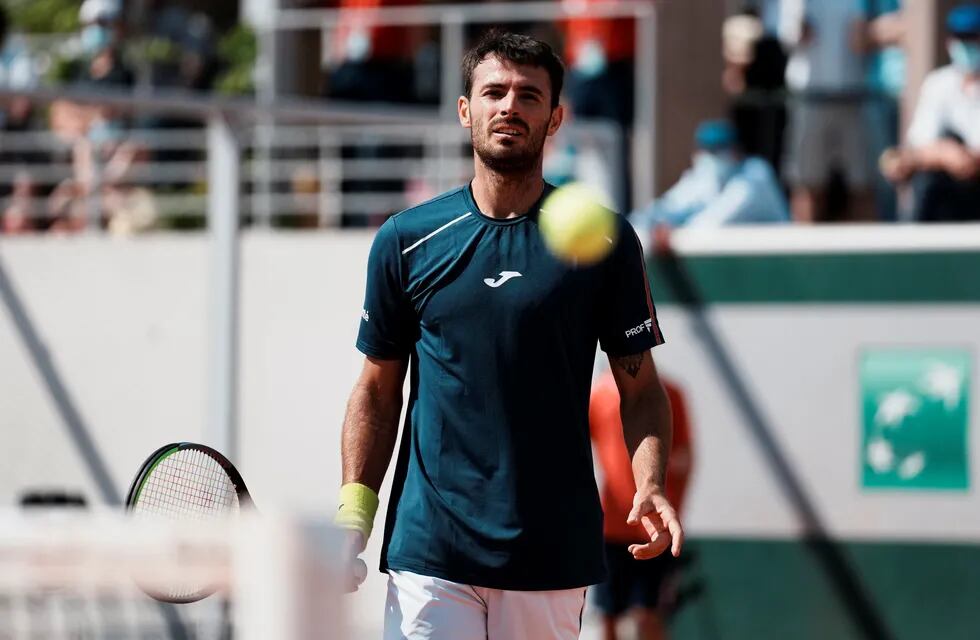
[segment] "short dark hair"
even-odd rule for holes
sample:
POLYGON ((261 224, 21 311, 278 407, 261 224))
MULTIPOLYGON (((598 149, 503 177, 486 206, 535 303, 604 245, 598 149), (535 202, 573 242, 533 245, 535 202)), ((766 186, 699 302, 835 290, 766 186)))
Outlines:
POLYGON ((465 95, 470 97, 473 86, 473 76, 475 68, 490 55, 513 63, 545 68, 549 76, 552 90, 551 103, 552 109, 558 106, 563 84, 565 68, 562 62, 549 44, 528 36, 512 33, 497 29, 491 29, 483 35, 477 44, 467 52, 463 59, 462 66, 465 95))

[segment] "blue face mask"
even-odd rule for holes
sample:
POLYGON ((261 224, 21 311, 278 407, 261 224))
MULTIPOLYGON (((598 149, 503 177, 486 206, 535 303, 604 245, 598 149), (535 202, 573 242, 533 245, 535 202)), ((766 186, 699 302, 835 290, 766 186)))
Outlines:
POLYGON ((81 43, 86 53, 90 55, 94 55, 98 53, 108 46, 110 42, 110 36, 109 29, 99 24, 90 24, 83 28, 81 35, 81 43))
POLYGON ((88 132, 88 136, 91 142, 98 145, 112 143, 118 141, 123 135, 122 125, 119 121, 99 119, 93 122, 90 127, 88 132))
POLYGON ((957 40, 953 40, 948 47, 948 51, 954 67, 968 74, 980 74, 980 42, 957 40))

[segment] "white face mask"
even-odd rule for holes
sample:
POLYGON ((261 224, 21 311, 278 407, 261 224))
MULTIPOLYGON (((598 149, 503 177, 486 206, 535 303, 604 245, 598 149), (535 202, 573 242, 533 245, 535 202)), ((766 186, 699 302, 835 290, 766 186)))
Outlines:
POLYGON ((948 46, 948 52, 954 66, 965 73, 970 74, 980 74, 980 42, 974 41, 952 40, 948 46))

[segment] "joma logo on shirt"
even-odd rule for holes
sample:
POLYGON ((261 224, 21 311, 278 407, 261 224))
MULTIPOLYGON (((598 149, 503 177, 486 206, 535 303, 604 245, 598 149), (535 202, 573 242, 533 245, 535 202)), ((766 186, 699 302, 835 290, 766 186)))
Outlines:
POLYGON ((523 276, 520 272, 512 271, 501 271, 499 279, 488 278, 484 279, 484 283, 491 288, 497 288, 499 287, 512 278, 523 276))
POLYGON ((652 319, 647 319, 641 324, 629 330, 625 331, 625 336, 629 338, 633 337, 642 333, 644 330, 648 332, 652 332, 652 319))

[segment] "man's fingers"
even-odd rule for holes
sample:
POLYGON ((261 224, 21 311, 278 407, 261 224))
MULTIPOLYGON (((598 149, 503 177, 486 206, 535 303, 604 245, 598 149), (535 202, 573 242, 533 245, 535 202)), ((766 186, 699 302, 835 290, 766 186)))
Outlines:
POLYGON ((659 539, 645 544, 634 544, 629 546, 628 549, 635 559, 640 560, 645 560, 653 558, 664 552, 670 544, 669 536, 661 536, 659 539))
POLYGON ((353 557, 348 564, 346 587, 346 593, 356 592, 358 588, 364 581, 367 573, 367 567, 365 562, 361 558, 353 557))
POLYGON ((676 518, 666 523, 672 539, 671 553, 675 557, 679 557, 683 544, 683 538, 684 536, 682 527, 679 521, 676 518))
POLYGON ((627 524, 634 525, 640 522, 640 517, 654 510, 653 505, 647 501, 642 501, 633 505, 633 507, 627 518, 627 524))
POLYGON ((683 545, 683 529, 676 512, 664 496, 658 494, 648 498, 641 498, 637 495, 638 500, 634 505, 627 519, 628 524, 641 524, 650 539, 650 543, 630 545, 629 551, 637 559, 648 559, 656 556, 670 548, 673 556, 678 557, 683 545))
POLYGON ((667 530, 666 529, 660 519, 656 514, 646 514, 641 519, 641 523, 644 529, 649 536, 651 540, 656 540, 660 533, 667 530))

